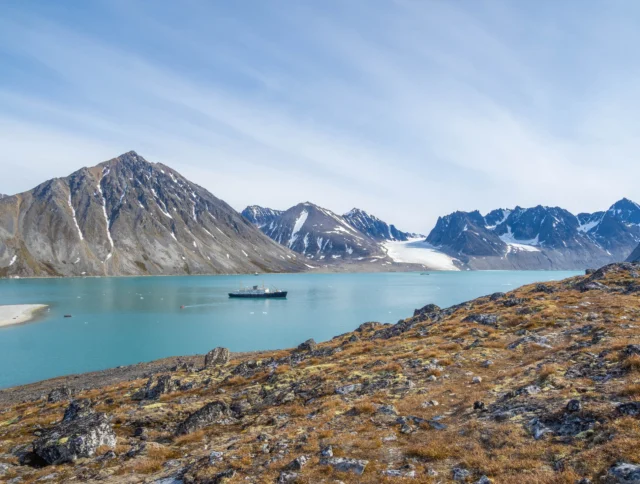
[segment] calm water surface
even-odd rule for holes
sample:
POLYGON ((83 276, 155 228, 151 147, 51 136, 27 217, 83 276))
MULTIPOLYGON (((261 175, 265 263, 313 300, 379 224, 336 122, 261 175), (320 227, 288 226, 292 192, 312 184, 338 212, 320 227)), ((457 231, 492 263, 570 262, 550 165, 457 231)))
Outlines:
POLYGON ((52 306, 40 321, 27 324, 0 328, 0 389, 62 375, 90 371, 177 355, 204 353, 217 346, 227 347, 234 351, 243 351, 292 347, 311 337, 321 341, 354 329, 364 321, 395 322, 412 314, 413 309, 432 303, 444 307, 497 291, 505 292, 530 282, 560 279, 578 274, 574 272, 522 271, 489 271, 485 272, 432 272, 429 276, 415 273, 315 274, 290 274, 257 276, 199 276, 18 280, 0 280, 0 304, 43 303, 52 306), (290 291, 287 300, 251 300, 229 299, 227 293, 241 286, 261 283, 290 291), (73 318, 63 318, 63 314, 72 314, 73 318))

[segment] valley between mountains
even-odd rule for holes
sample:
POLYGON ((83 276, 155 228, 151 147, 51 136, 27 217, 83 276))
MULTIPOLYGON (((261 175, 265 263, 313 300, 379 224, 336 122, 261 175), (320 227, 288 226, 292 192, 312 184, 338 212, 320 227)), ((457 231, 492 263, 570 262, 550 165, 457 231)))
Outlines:
POLYGON ((483 216, 479 211, 457 212, 440 217, 428 236, 404 231, 357 207, 342 215, 309 202, 300 203, 286 210, 277 210, 256 205, 249 206, 240 213, 205 189, 186 179, 170 167, 148 161, 133 151, 89 168, 82 168, 67 177, 48 180, 30 191, 10 196, 0 196, 0 277, 33 277, 249 273, 260 272, 441 270, 496 269, 581 269, 640 258, 640 205, 623 198, 605 211, 575 215, 559 207, 496 209, 483 216))

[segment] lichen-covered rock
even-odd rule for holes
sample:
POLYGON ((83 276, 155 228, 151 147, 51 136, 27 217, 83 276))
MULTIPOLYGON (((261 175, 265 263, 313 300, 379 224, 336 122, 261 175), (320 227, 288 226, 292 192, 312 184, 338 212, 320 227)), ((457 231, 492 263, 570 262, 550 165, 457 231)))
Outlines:
POLYGON ((115 447, 116 443, 116 436, 106 415, 101 413, 92 413, 88 415, 78 416, 72 419, 65 420, 36 440, 33 444, 34 452, 41 458, 49 464, 60 464, 68 462, 72 462, 81 457, 93 457, 100 446, 115 447))
POLYGON ((332 467, 337 471, 342 472, 350 472, 359 475, 363 474, 368 463, 368 461, 364 460, 360 460, 347 458, 337 457, 332 457, 330 458, 324 458, 320 460, 320 465, 328 465, 332 467))
POLYGON ((607 483, 624 484, 640 484, 640 465, 625 463, 618 463, 609 470, 607 474, 607 483))
POLYGON ((53 389, 49 394, 47 400, 50 403, 56 403, 65 400, 71 399, 72 395, 70 388, 66 386, 63 386, 58 388, 53 389))
POLYGON ((297 348, 298 351, 312 351, 316 349, 317 345, 314 339, 309 339, 304 342, 300 344, 297 348))
POLYGON ((498 323, 498 319, 497 315, 491 314, 471 314, 465 318, 462 322, 474 322, 483 325, 488 326, 497 327, 498 323))
POLYGON ((157 377, 153 376, 149 378, 144 388, 143 388, 133 396, 133 399, 138 400, 157 400, 161 395, 170 393, 176 391, 180 386, 180 381, 168 375, 161 375, 157 377))
POLYGON ((227 404, 221 401, 213 401, 192 414, 179 425, 176 431, 176 435, 184 435, 189 434, 208 426, 229 415, 229 408, 227 404))
POLYGON ((222 366, 228 363, 230 358, 230 353, 228 349, 221 347, 217 347, 209 352, 205 357, 205 362, 204 364, 205 368, 215 367, 218 366, 222 366))
POLYGON ((91 401, 84 399, 78 399, 72 401, 65 411, 63 418, 63 422, 73 420, 91 415, 95 413, 92 407, 91 401))

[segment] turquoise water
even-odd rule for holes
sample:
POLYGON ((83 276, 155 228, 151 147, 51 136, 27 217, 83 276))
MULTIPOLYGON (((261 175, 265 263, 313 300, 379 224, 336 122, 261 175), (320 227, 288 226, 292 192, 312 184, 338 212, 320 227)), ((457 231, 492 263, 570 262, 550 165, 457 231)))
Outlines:
POLYGON ((578 274, 573 272, 521 271, 491 271, 487 272, 434 272, 427 276, 415 273, 315 274, 283 274, 259 276, 185 276, 169 277, 0 280, 0 304, 43 303, 52 306, 40 321, 0 329, 0 389, 57 376, 137 363, 174 355, 204 353, 217 346, 227 347, 234 351, 243 351, 292 347, 311 337, 321 341, 354 329, 364 321, 395 322, 412 314, 413 309, 432 303, 444 307, 497 291, 507 291, 530 282, 559 279, 578 274), (229 299, 227 293, 241 286, 261 283, 288 290, 290 296, 285 300, 253 300, 229 299))

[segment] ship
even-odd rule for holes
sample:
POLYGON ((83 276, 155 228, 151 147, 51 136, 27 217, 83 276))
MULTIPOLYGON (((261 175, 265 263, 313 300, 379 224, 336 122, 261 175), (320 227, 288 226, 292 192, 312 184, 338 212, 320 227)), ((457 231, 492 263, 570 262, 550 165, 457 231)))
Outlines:
POLYGON ((287 291, 283 291, 276 289, 272 289, 259 286, 255 285, 250 288, 242 288, 237 291, 228 293, 230 298, 287 298, 287 291))

